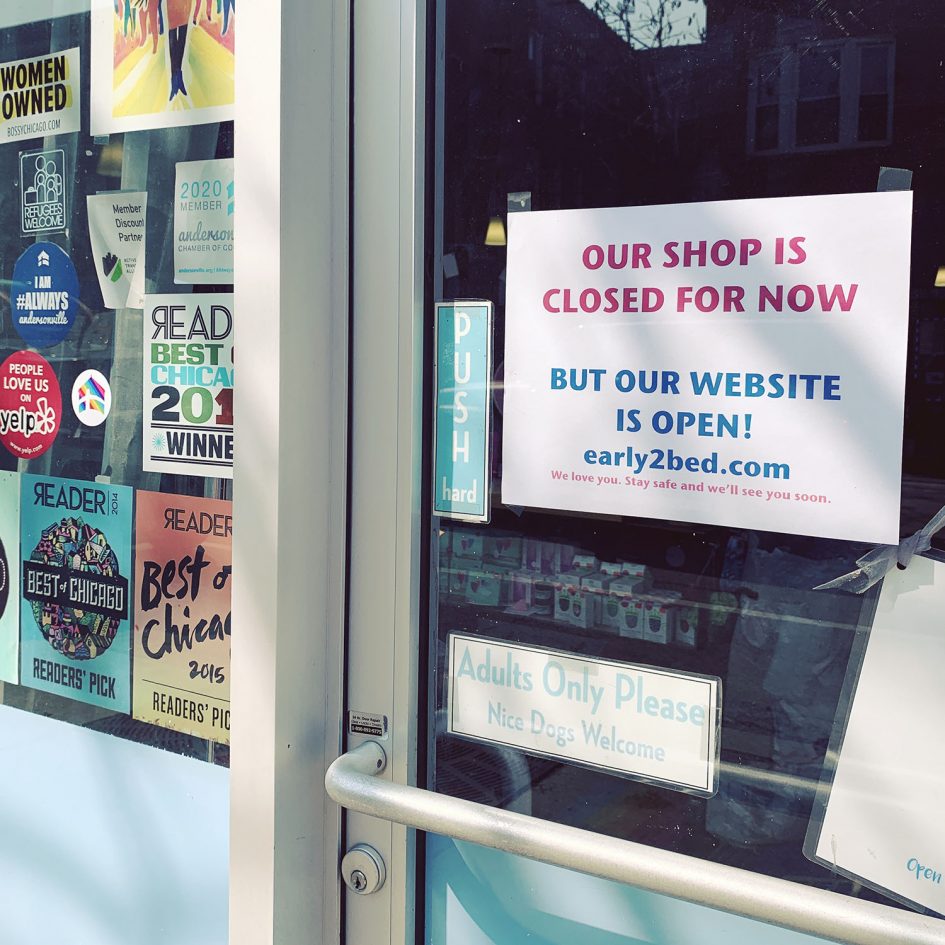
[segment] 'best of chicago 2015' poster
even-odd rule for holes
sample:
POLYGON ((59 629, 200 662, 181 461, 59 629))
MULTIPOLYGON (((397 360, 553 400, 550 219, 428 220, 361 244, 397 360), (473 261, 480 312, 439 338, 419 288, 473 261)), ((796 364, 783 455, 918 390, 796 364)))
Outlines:
POLYGON ((230 699, 230 654, 232 531, 232 507, 229 501, 147 492, 137 492, 136 533, 134 663, 134 718, 223 743, 229 741, 230 699))

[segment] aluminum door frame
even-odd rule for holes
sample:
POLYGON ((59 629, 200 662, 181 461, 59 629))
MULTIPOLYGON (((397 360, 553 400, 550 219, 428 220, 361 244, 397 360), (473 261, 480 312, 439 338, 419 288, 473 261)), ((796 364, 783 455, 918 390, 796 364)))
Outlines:
MULTIPOLYGON (((421 512, 424 288, 424 212, 426 4, 419 0, 353 0, 352 288, 351 489, 347 708, 386 715, 389 721, 387 776, 401 783, 416 783, 420 635, 421 553, 428 525, 421 512)), ((367 841, 384 856, 388 878, 382 890, 367 896, 347 895, 345 908, 346 942, 413 945, 416 926, 416 833, 403 826, 353 813, 347 815, 346 846, 367 841)), ((350 736, 347 747, 357 746, 366 736, 350 736)))

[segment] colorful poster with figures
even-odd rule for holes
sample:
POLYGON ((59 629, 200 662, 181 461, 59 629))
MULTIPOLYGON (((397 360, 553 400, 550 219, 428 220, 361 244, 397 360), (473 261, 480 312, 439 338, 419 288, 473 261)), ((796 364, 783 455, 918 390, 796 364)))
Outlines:
POLYGON ((0 681, 16 683, 18 679, 19 607, 19 587, 18 570, 20 482, 18 474, 0 470, 0 681))
POLYGON ((233 159, 215 159, 203 161, 177 163, 176 167, 174 229, 174 250, 175 284, 233 284, 233 264, 234 172, 233 159))
POLYGON ((232 533, 231 503, 227 501, 138 491, 136 509, 136 539, 133 716, 139 720, 221 742, 229 743, 229 707, 232 533))
POLYGON ((908 323, 912 194, 904 191, 641 207, 514 213, 509 218, 504 377, 502 502, 512 505, 683 521, 877 543, 898 543, 901 460, 908 323))
POLYGON ((232 478, 233 452, 233 295, 209 293, 205 294, 155 295, 145 297, 144 363, 144 444, 143 467, 145 471, 232 478))
POLYGON ((21 478, 21 621, 20 684, 120 712, 130 712, 130 610, 131 538, 133 489, 126 487, 24 474, 21 478))
POLYGON ((235 0, 92 0, 91 134, 103 134, 227 121, 234 117, 234 55, 236 31, 235 0))
POLYGON ((80 128, 80 51, 77 47, 33 58, 10 61, 0 64, 0 143, 78 132, 80 128))
POLYGON ((93 258, 105 308, 112 309, 132 308, 139 309, 143 307, 146 231, 147 192, 126 192, 118 194, 87 195, 89 229, 93 258))

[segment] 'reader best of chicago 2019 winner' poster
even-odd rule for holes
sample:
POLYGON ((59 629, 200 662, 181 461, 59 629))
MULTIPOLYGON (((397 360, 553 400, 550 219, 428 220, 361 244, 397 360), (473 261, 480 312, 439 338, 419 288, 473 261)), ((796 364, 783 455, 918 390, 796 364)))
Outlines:
POLYGON ((23 685, 119 712, 130 712, 130 611, 131 535, 133 490, 128 487, 24 474, 21 478, 21 615, 20 678, 23 685))
POLYGON ((233 478, 233 296, 229 294, 197 294, 151 295, 145 297, 143 345, 144 367, 143 377, 144 433, 143 467, 145 471, 225 478, 233 478))
POLYGON ((232 528, 232 507, 229 501, 138 491, 136 509, 135 621, 134 640, 134 691, 133 716, 139 720, 220 742, 229 743, 230 709, 230 655, 232 528))

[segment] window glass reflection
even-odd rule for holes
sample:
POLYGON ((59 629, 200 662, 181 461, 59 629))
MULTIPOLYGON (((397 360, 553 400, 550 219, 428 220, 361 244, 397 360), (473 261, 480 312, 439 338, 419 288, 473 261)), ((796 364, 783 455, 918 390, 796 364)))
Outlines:
POLYGON ((435 521, 436 586, 431 618, 434 752, 430 781, 437 789, 705 858, 850 893, 854 885, 807 861, 801 848, 857 630, 869 625, 874 598, 810 589, 851 569, 866 545, 676 522, 506 509, 500 500, 506 248, 503 241, 486 241, 488 226, 521 209, 521 193, 538 210, 876 191, 886 168, 915 193, 901 526, 903 537, 924 526, 945 502, 945 458, 935 433, 945 421, 945 281, 936 289, 936 272, 945 265, 945 237, 938 222, 945 199, 945 139, 931 115, 944 104, 938 78, 945 24, 934 0, 899 3, 742 2, 672 3, 446 1, 444 86, 442 239, 435 256, 438 298, 488 298, 496 303, 493 521, 487 527, 435 521), (451 632, 719 676, 723 684, 722 771, 719 793, 705 800, 507 749, 458 741, 445 734, 447 640, 451 632), (580 555, 619 570, 595 589, 582 588, 572 563, 580 555))

